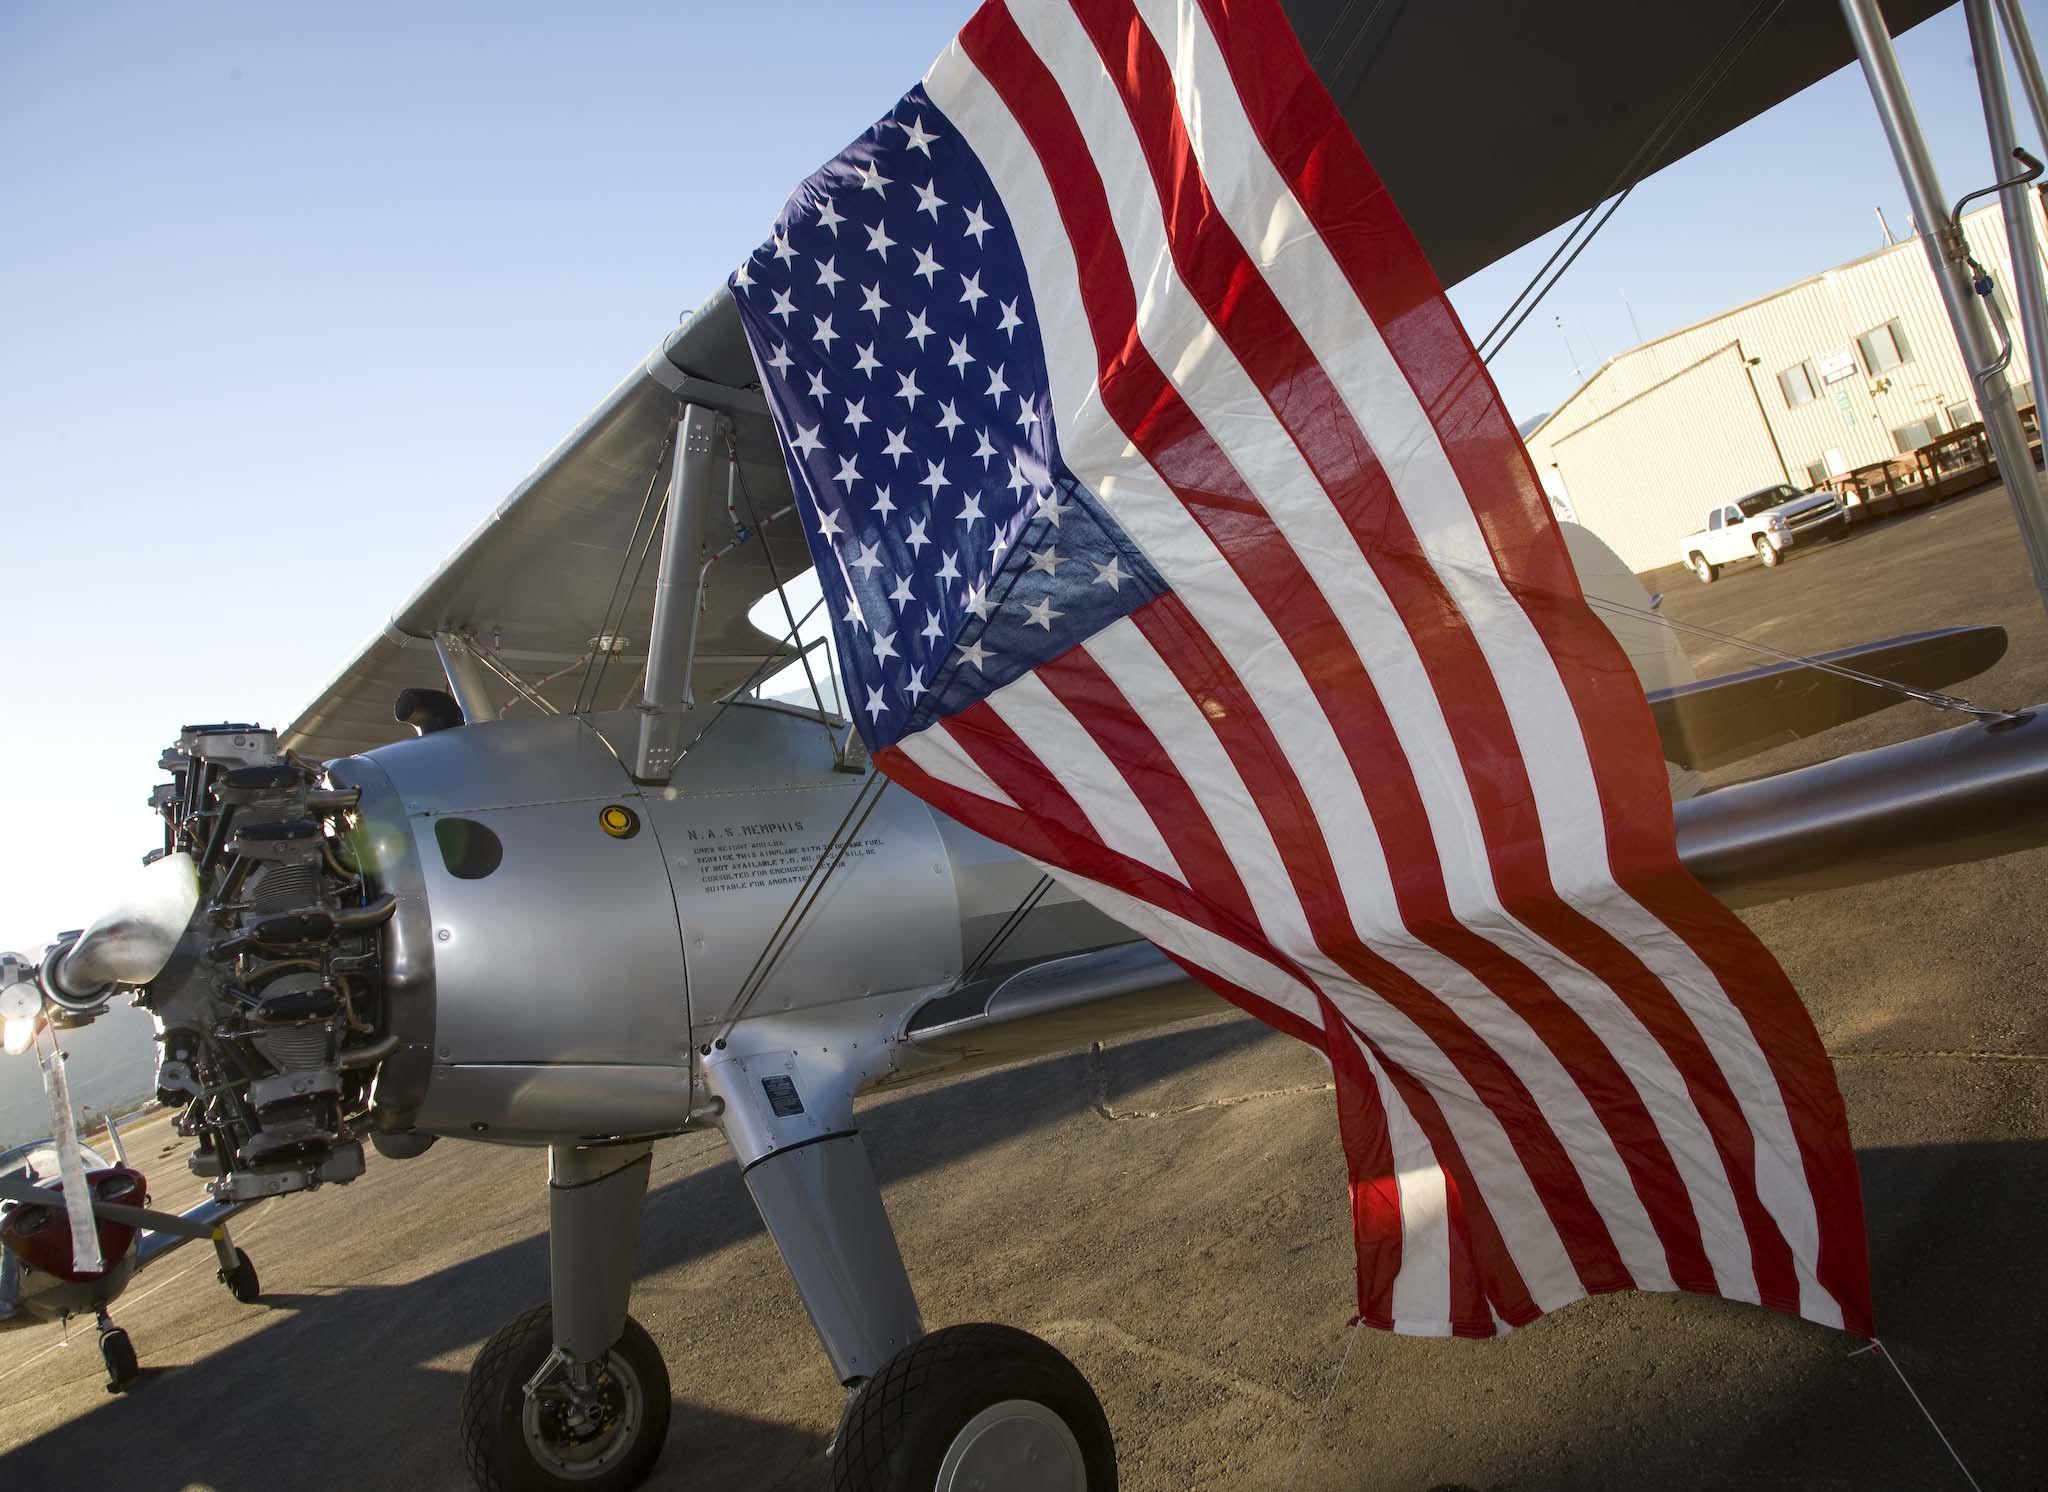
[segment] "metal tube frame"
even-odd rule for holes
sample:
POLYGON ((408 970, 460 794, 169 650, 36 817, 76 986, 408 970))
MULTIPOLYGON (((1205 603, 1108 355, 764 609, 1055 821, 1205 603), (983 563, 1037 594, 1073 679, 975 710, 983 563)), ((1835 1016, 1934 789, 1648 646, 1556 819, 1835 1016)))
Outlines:
POLYGON ((1998 469, 2014 508, 2038 594, 2048 608, 2048 515, 2007 379, 1999 372, 1984 376, 1997 360, 1988 311, 1973 290, 1961 228, 1948 220, 1948 206, 1876 0, 1841 0, 1843 14, 1914 214, 1914 221, 1976 388, 1977 400, 1998 469))
POLYGON ((653 610, 639 729, 632 774, 640 783, 667 782, 674 769, 682 732, 681 712, 693 706, 689 685, 698 615, 697 584, 707 506, 712 499, 713 449, 719 414, 711 406, 685 402, 679 415, 653 610))
MULTIPOLYGON (((2012 183, 2000 191, 2013 276, 2013 289, 2031 375, 2037 390, 2043 370, 2048 368, 2048 298, 2044 298, 2042 267, 2037 246, 2029 183, 2012 183)), ((1965 9, 1994 164, 2003 176, 2013 173, 2017 140, 1992 0, 1966 0, 1965 9)))
POLYGON ((1995 0, 2035 122, 2036 129, 2043 144, 2048 146, 2048 86, 2024 16, 2016 0, 1995 0))
POLYGON ((466 723, 476 724, 497 719, 497 709, 491 697, 480 661, 465 639, 452 632, 435 632, 433 640, 445 676, 466 723))
POLYGON ((651 1168, 651 1146, 644 1142, 597 1147, 554 1144, 549 1149, 550 1274, 554 1345, 569 1363, 591 1363, 607 1353, 623 1333, 633 1280, 637 1271, 641 1217, 651 1168))

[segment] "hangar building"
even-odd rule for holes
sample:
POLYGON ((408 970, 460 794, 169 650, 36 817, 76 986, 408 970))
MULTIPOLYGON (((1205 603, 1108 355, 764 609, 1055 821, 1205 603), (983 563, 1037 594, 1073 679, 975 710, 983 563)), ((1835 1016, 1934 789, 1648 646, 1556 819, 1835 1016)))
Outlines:
MULTIPOLYGON (((1910 238, 1614 356, 1526 437, 1537 471, 1559 514, 1588 526, 1639 572, 1679 562, 1679 541, 1703 525, 1708 508, 1781 481, 1806 489, 1854 469, 1891 458, 1978 420, 1971 386, 1922 245, 1910 238)), ((2009 296, 2011 270, 2002 211, 1996 204, 1966 215, 1963 228, 1973 253, 1997 282, 1994 300, 2016 344, 2021 335, 2009 296)), ((2025 349, 2016 345, 2010 375, 2020 408, 2034 403, 2025 349)), ((2039 198, 2029 197, 2038 236, 2046 230, 2039 198)))

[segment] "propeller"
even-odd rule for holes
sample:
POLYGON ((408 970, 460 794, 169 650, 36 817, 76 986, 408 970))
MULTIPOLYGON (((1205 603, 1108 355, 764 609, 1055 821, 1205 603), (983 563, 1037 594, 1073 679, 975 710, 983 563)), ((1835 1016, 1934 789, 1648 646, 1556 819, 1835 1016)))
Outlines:
POLYGON ((35 1043, 51 1111, 53 1140, 59 1163, 59 1176, 71 1234, 73 1268, 84 1273, 99 1273, 105 1266, 87 1184, 84 1159, 76 1131, 75 1112, 70 1097, 65 1056, 57 1042, 55 1030, 45 1022, 37 1030, 35 1043))
POLYGON ((0 954, 0 1042, 8 1056, 20 1055, 33 1043, 37 1021, 43 1002, 41 991, 33 981, 34 968, 15 954, 0 954))
POLYGON ((33 980, 34 969, 17 955, 0 953, 0 1022, 4 1022, 4 1052, 16 1056, 34 1046, 48 1099, 61 1187, 69 1222, 74 1268, 95 1273, 104 1268, 96 1221, 92 1212, 82 1151, 77 1136, 63 1055, 53 1027, 43 1018, 44 994, 33 980))
POLYGON ((116 903, 83 932, 48 953, 39 974, 17 955, 0 955, 0 1027, 4 1027, 4 1050, 11 1056, 35 1047, 48 1099, 61 1187, 70 1226, 73 1266, 81 1272, 98 1273, 105 1267, 86 1177, 63 1053, 54 1027, 44 1016, 44 998, 89 1020, 115 985, 145 985, 163 971, 198 906, 199 878, 191 855, 180 851, 148 863, 116 903))
POLYGON ((142 869, 120 901, 44 963, 43 987, 58 1004, 97 1006, 110 984, 141 985, 155 978, 169 959, 197 907, 199 892, 197 870, 190 854, 181 852, 161 857, 142 869))

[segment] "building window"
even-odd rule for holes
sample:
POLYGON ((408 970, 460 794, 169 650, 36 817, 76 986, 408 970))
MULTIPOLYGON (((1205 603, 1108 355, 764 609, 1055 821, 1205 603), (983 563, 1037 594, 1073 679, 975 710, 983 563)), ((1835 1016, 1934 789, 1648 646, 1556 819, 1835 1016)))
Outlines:
POLYGON ((1810 363, 1802 362, 1781 372, 1777 377, 1788 408, 1796 408, 1812 401, 1817 395, 1817 381, 1810 363))
POLYGON ((1931 442, 1942 433, 1940 416, 1931 416, 1927 419, 1894 428, 1891 433, 1900 453, 1910 453, 1931 442))
POLYGON ((1810 487, 1818 488, 1827 483, 1831 475, 1828 462, 1824 459, 1808 463, 1806 470, 1810 487))
POLYGON ((1894 319, 1856 338, 1867 371, 1873 378, 1912 359, 1912 354, 1900 320, 1894 319))
POLYGON ((1945 412, 1947 420, 1951 429, 1960 429, 1977 422, 1977 417, 1973 405, 1968 402, 1961 402, 1948 407, 1945 412))

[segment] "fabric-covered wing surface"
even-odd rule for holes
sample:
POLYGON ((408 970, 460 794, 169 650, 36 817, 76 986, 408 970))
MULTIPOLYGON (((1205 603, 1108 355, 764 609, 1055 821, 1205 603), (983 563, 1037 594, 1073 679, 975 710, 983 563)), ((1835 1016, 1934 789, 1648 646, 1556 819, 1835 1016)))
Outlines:
MULTIPOLYGON (((1838 0, 1572 0, 1568 4, 1454 0, 1282 0, 1282 6, 1310 61, 1445 285, 1455 283, 1600 201, 1633 168, 1639 148, 1670 118, 1668 139, 1643 165, 1660 169, 1855 59, 1838 0)), ((1894 33, 1919 25, 1953 0, 1884 0, 1885 20, 1894 33)), ((1865 112, 1852 127, 1874 128, 1865 112)))
MULTIPOLYGON (((1573 5, 1504 5, 1495 0, 1282 1, 1304 49, 1445 284, 1453 283, 1600 200, 1634 164, 1640 147, 1675 111, 1683 116, 1649 164, 1666 165, 1853 59, 1837 0, 1696 0, 1684 5, 1642 5, 1639 0, 1577 0, 1573 5)), ((598 629, 648 484, 667 480, 657 461, 686 377, 745 391, 757 385, 731 301, 722 290, 614 391, 458 550, 287 730, 288 746, 321 757, 369 749, 403 733, 390 714, 399 689, 443 684, 431 639, 437 629, 470 633, 524 678, 540 678, 574 663, 598 629)), ((709 699, 745 680, 773 645, 745 621, 749 605, 772 587, 768 549, 786 579, 809 564, 801 534, 787 521, 712 566, 699 634, 695 694, 709 699)), ((738 416, 743 471, 762 519, 789 501, 788 485, 765 414, 738 416)), ((619 630, 633 644, 608 667, 601 704, 618 707, 642 668, 657 565, 649 557, 619 630)), ((1898 30, 1940 11, 1947 0, 1887 0, 1887 21, 1898 30)), ((558 705, 574 699, 580 668, 543 691, 558 705)), ((733 528, 720 511, 706 525, 711 550, 730 542, 733 528)))
MULTIPOLYGON (((772 429, 750 390, 757 378, 723 290, 619 385, 457 550, 287 730, 289 747, 322 758, 370 749, 407 733, 391 714, 397 694, 407 686, 446 687, 432 639, 438 631, 465 635, 528 683, 562 672, 540 691, 557 708, 570 709, 585 675, 575 660, 589 652, 618 578, 637 576, 615 630, 625 644, 606 669, 598 704, 615 709, 638 692, 659 564, 659 528, 648 521, 634 527, 651 486, 656 506, 666 489, 670 459, 666 449, 678 406, 685 398, 724 409, 733 416, 742 480, 765 530, 734 548, 735 523, 721 498, 705 516, 705 556, 718 555, 706 574, 692 691, 699 700, 713 699, 743 682, 773 653, 795 656, 746 620, 752 603, 810 562, 792 515, 769 522, 791 499, 772 429)), ((493 698, 502 706, 515 699, 513 688, 493 678, 493 698)), ((747 506, 735 492, 735 517, 746 526, 747 506)))

